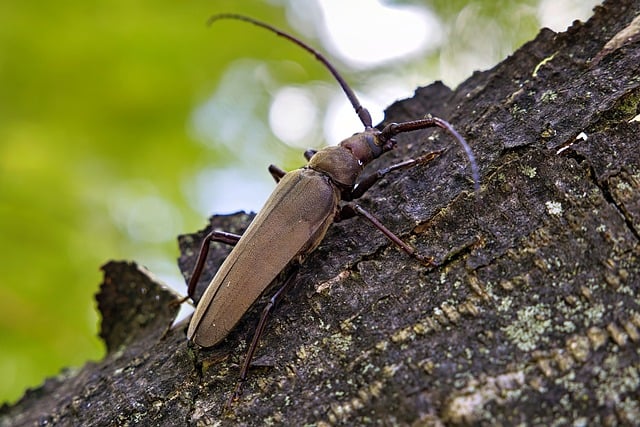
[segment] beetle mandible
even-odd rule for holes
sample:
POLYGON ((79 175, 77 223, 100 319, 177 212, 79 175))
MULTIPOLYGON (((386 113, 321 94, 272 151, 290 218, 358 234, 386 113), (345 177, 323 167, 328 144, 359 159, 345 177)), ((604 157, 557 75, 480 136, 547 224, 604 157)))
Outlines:
MULTIPOLYGON (((388 124, 381 131, 373 126, 370 114, 360 103, 353 91, 331 63, 320 53, 300 40, 265 23, 246 16, 235 14, 219 14, 209 18, 209 24, 222 19, 238 20, 254 24, 289 40, 315 56, 330 72, 340 85, 353 106, 365 129, 342 141, 339 145, 304 152, 308 163, 302 168, 288 173, 272 165, 268 168, 277 183, 275 190, 242 236, 215 230, 204 239, 189 285, 188 294, 193 300, 196 285, 203 269, 210 242, 219 241, 235 245, 233 249, 214 276, 199 302, 188 327, 187 336, 190 341, 202 347, 212 347, 224 339, 249 308, 288 265, 301 263, 305 256, 315 249, 322 240, 329 226, 335 221, 356 215, 364 217, 409 255, 426 264, 431 263, 430 259, 422 256, 388 229, 366 210, 351 201, 358 198, 377 181, 389 172, 431 160, 441 152, 430 153, 360 177, 364 168, 369 162, 395 147, 394 136, 401 133, 432 127, 440 127, 454 137, 463 148, 470 162, 476 191, 479 186, 478 170, 472 151, 462 136, 445 120, 430 116, 409 122, 388 124), (275 248, 273 242, 281 242, 275 248)), ((239 394, 253 355, 270 314, 279 299, 293 283, 294 272, 276 292, 264 309, 245 358, 234 397, 239 394)))

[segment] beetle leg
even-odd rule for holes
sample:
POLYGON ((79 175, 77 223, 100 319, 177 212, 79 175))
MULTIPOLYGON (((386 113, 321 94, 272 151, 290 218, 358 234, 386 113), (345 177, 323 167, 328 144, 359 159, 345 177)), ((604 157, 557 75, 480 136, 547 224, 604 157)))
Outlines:
POLYGON ((307 161, 309 161, 318 151, 319 150, 312 149, 308 149, 304 152, 304 156, 307 161))
POLYGON ((418 253, 416 249, 406 243, 384 225, 374 216, 358 204, 354 203, 349 203, 343 206, 339 214, 341 219, 345 219, 353 216, 357 214, 363 217, 373 224, 380 231, 392 242, 409 255, 427 266, 433 266, 434 264, 433 258, 424 256, 418 253))
POLYGON ((251 341, 244 359, 237 384, 233 394, 227 403, 227 407, 229 407, 233 401, 237 400, 242 393, 242 389, 247 376, 250 365, 269 318, 275 308, 282 298, 291 287, 297 274, 297 269, 291 273, 284 283, 275 293, 263 309, 260 319, 251 341))
POLYGON ((195 267, 188 284, 188 296, 184 299, 191 298, 193 301, 196 285, 202 273, 209 249, 210 243, 215 241, 234 245, 239 241, 241 236, 235 234, 222 231, 212 231, 203 239, 197 261, 195 267))
POLYGON ((360 197, 372 186, 380 179, 389 173, 397 170, 404 169, 416 166, 416 165, 426 163, 434 159, 444 152, 445 148, 437 151, 427 153, 416 158, 410 159, 404 161, 376 171, 368 174, 361 178, 351 192, 347 193, 346 200, 352 200, 360 197))
POLYGON ((269 171, 272 176, 276 182, 277 184, 286 174, 286 172, 277 166, 276 166, 272 164, 268 168, 269 171))

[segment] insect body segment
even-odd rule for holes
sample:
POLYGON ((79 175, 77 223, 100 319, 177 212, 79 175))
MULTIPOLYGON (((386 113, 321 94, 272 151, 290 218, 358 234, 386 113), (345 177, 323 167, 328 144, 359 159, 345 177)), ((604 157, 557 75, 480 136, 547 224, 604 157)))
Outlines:
MULTIPOLYGON (((304 152, 308 163, 302 168, 288 173, 272 165, 268 168, 277 183, 275 190, 242 236, 216 231, 212 232, 203 243, 194 272, 189 283, 189 296, 193 298, 195 286, 202 271, 211 241, 220 241, 236 245, 210 283, 199 303, 189 325, 187 338, 202 347, 211 347, 222 341, 250 307, 279 275, 289 266, 298 264, 319 245, 332 222, 356 215, 365 218, 403 251, 427 265, 431 265, 431 259, 418 254, 414 248, 404 242, 362 207, 350 201, 358 198, 381 178, 390 172, 430 161, 443 151, 429 153, 369 174, 361 175, 366 164, 395 147, 394 136, 406 132, 432 127, 440 127, 455 138, 463 148, 471 164, 476 190, 479 186, 479 173, 472 151, 462 136, 447 121, 430 116, 410 122, 389 124, 381 130, 372 127, 370 114, 360 103, 355 94, 337 71, 320 53, 296 38, 260 21, 240 15, 226 14, 212 17, 210 23, 223 19, 233 19, 248 22, 268 30, 293 42, 314 55, 334 76, 351 102, 365 129, 342 141, 339 145, 304 152)), ((245 359, 234 396, 238 395, 267 320, 280 298, 294 282, 295 272, 274 295, 264 310, 245 359)))

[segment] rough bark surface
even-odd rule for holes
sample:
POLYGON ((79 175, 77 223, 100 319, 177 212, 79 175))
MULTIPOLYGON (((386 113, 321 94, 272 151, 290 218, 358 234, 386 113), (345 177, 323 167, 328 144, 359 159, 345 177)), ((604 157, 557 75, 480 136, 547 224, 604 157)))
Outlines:
MULTIPOLYGON (((367 223, 355 218, 333 225, 321 246, 304 263, 295 286, 276 311, 259 348, 242 398, 225 413, 222 407, 232 390, 262 304, 256 304, 224 342, 209 351, 187 347, 184 324, 169 329, 176 310, 166 304, 176 297, 135 264, 116 262, 105 265, 105 279, 98 297, 103 318, 102 333, 110 352, 104 360, 47 380, 42 387, 27 392, 21 402, 1 408, 0 425, 262 425, 285 423, 289 425, 368 424, 394 425, 633 424, 640 420, 640 164, 638 108, 640 95, 640 1, 609 1, 586 23, 577 23, 560 35, 547 29, 492 70, 475 73, 454 92, 438 83, 417 90, 414 98, 395 103, 387 111, 385 122, 411 120, 430 113, 451 121, 473 146, 481 171, 481 192, 474 196, 465 157, 444 133, 429 130, 400 136, 398 150, 372 163, 374 169, 431 149, 449 148, 431 163, 393 174, 369 191, 361 202, 393 230, 435 260, 437 267, 427 268, 403 254, 367 223)), ((180 237, 182 270, 189 275, 203 233, 180 237)), ((241 233, 251 219, 245 214, 212 218, 213 227, 241 233)), ((205 285, 229 249, 215 246, 201 285, 205 285)))

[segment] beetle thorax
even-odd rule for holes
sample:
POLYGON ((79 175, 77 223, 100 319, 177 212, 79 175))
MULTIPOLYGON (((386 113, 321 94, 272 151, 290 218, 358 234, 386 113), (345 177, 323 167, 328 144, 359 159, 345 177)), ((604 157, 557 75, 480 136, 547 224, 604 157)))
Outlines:
POLYGON ((324 148, 316 153, 310 160, 307 166, 311 169, 324 173, 335 183, 341 187, 350 188, 354 186, 357 178, 362 170, 363 165, 353 154, 350 150, 340 145, 324 148))
POLYGON ((367 127, 363 132, 357 133, 342 141, 338 146, 328 147, 316 153, 311 159, 308 164, 309 168, 322 172, 327 175, 337 184, 342 187, 350 188, 354 186, 357 178, 365 165, 385 152, 393 148, 394 140, 385 141, 381 136, 380 131, 371 127, 367 127))

